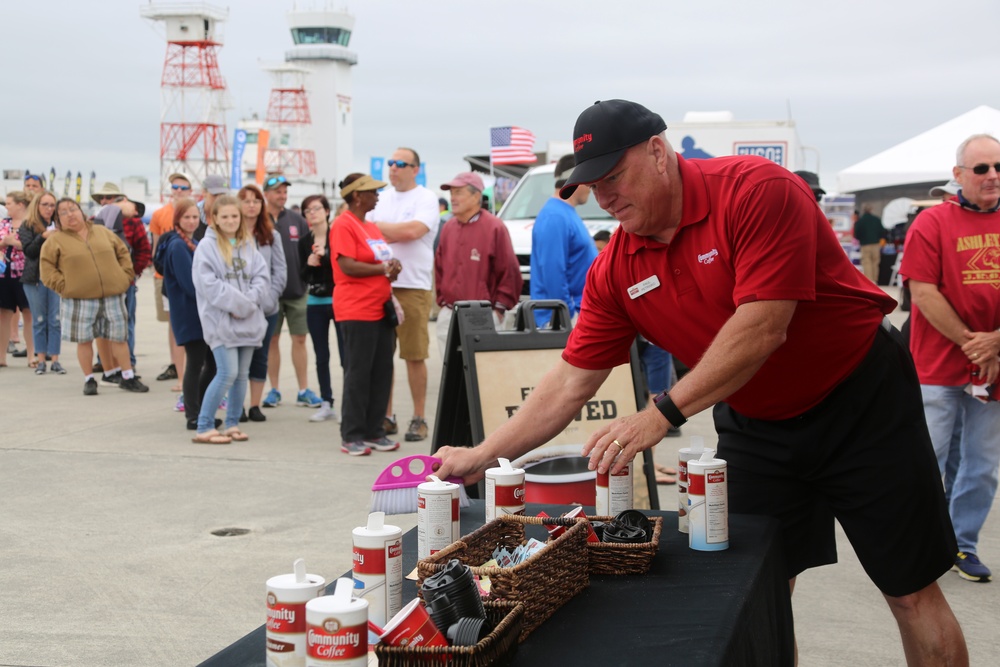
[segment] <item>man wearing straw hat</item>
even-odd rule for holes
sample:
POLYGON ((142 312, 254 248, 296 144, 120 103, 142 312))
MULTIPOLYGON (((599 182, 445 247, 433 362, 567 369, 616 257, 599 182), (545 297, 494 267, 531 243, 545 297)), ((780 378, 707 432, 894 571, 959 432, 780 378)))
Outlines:
POLYGON ((800 178, 764 158, 741 156, 685 161, 667 142, 663 118, 635 102, 613 100, 595 103, 579 116, 573 135, 577 167, 559 194, 567 198, 579 184, 588 184, 599 205, 622 224, 590 269, 579 319, 559 363, 540 381, 514 416, 475 448, 439 448, 443 464, 435 474, 477 479, 498 457, 516 458, 560 433, 616 366, 628 362, 629 347, 637 333, 673 353, 692 370, 650 407, 600 427, 582 448, 593 470, 616 473, 691 415, 713 407, 721 457, 729 462, 730 510, 778 518, 790 587, 805 569, 836 562, 835 518, 842 525, 868 575, 880 589, 899 626, 905 654, 910 665, 966 665, 968 656, 962 631, 936 580, 952 566, 956 545, 921 404, 920 390, 908 351, 885 317, 897 304, 852 267, 809 188, 800 178))

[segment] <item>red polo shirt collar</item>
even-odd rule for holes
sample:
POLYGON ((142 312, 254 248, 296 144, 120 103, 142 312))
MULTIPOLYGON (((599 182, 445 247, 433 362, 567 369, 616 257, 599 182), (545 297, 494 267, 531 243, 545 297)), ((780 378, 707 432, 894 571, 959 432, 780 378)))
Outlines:
MULTIPOLYGON (((678 230, 678 234, 684 227, 706 221, 710 212, 710 198, 702 171, 692 163, 686 162, 682 156, 676 155, 682 186, 682 217, 678 230)), ((667 244, 663 244, 649 237, 640 236, 635 234, 626 234, 626 252, 633 255, 641 248, 647 248, 656 249, 666 247, 667 244)))

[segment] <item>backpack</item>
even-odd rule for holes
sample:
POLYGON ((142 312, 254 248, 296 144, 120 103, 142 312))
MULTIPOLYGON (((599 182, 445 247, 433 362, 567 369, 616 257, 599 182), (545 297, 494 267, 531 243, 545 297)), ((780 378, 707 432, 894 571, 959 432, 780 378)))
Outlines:
POLYGON ((165 267, 167 247, 169 244, 177 235, 176 231, 170 230, 162 235, 159 239, 152 260, 155 272, 162 276, 165 275, 165 267))

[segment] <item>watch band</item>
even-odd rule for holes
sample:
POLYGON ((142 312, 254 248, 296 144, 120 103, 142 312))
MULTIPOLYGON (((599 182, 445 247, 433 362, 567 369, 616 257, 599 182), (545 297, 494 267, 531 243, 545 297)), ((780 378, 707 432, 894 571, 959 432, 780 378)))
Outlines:
POLYGON ((654 398, 654 404, 660 412, 669 422, 673 427, 678 428, 688 421, 682 414, 672 400, 667 391, 663 391, 654 398))

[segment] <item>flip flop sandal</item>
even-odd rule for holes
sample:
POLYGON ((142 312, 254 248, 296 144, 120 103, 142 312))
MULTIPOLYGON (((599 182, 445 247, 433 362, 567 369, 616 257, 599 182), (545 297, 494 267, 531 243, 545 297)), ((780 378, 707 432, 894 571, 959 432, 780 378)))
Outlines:
POLYGON ((219 445, 224 444, 231 444, 232 438, 226 435, 221 434, 217 432, 207 432, 205 433, 199 434, 192 438, 192 442, 196 444, 215 444, 219 445))
POLYGON ((241 431, 238 427, 232 427, 226 431, 224 435, 231 438, 233 441, 242 442, 249 440, 249 436, 241 431))

